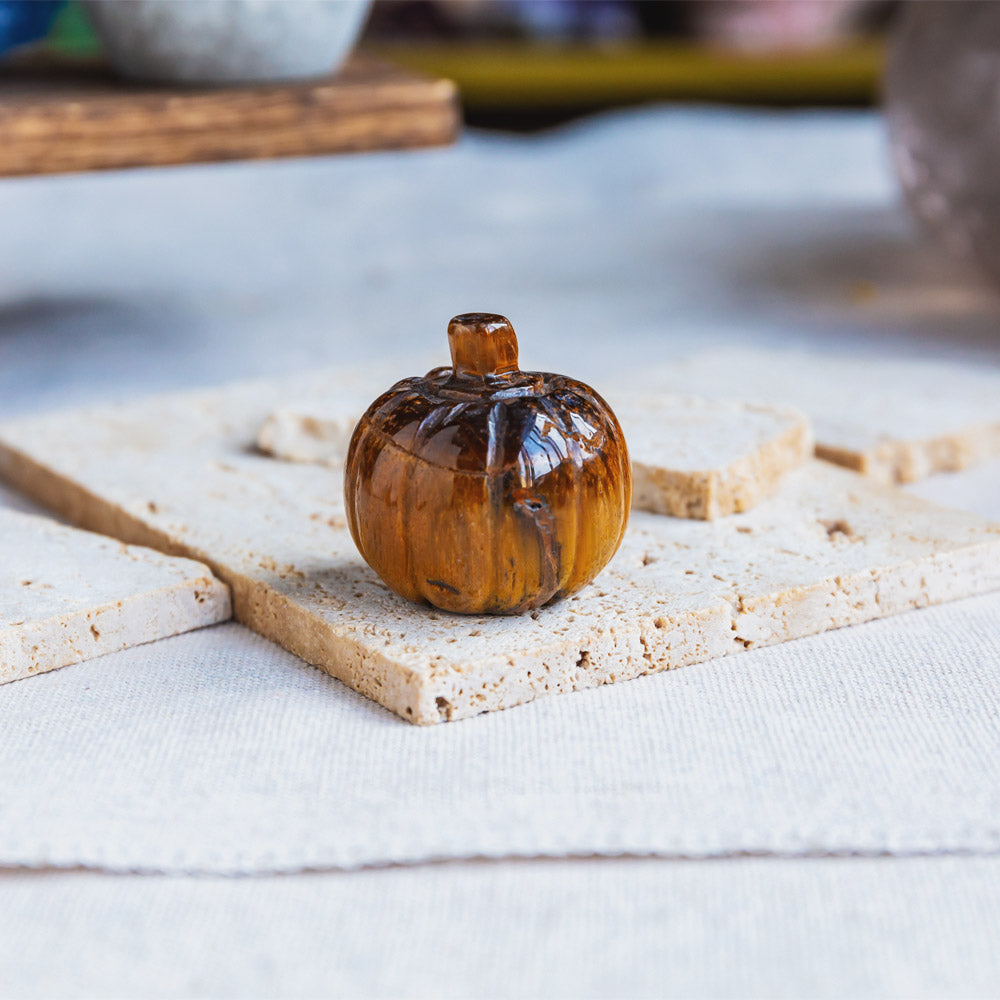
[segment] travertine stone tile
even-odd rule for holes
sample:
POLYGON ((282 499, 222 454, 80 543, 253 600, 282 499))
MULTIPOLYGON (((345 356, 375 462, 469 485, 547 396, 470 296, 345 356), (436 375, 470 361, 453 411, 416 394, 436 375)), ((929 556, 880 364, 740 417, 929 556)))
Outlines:
POLYGON ((229 619, 230 603, 228 588, 214 577, 205 565, 56 523, 48 519, 0 507, 0 684, 229 619))
POLYGON ((339 472, 319 464, 278 462, 260 453, 253 442, 268 413, 319 391, 326 378, 313 376, 154 399, 99 411, 53 414, 0 425, 0 474, 75 522, 129 540, 202 559, 233 588, 235 617, 405 718, 422 725, 515 705, 544 695, 604 684, 1000 587, 1000 529, 975 516, 938 507, 823 462, 810 462, 789 473, 780 491, 749 512, 710 522, 635 513, 621 550, 595 582, 573 597, 520 618, 457 617, 407 603, 389 591, 359 558, 346 529, 339 472))

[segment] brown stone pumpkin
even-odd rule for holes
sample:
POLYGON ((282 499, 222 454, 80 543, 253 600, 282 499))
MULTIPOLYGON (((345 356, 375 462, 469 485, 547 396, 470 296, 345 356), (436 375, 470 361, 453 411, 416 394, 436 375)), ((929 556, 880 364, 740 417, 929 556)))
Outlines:
POLYGON ((607 403, 588 385, 561 375, 519 371, 515 333, 504 316, 468 313, 452 319, 448 330, 453 365, 400 381, 372 403, 353 433, 345 469, 345 499, 350 530, 363 557, 385 582, 403 597, 454 612, 512 614, 532 609, 579 589, 593 579, 617 550, 625 531, 631 502, 631 468, 623 431, 607 403))

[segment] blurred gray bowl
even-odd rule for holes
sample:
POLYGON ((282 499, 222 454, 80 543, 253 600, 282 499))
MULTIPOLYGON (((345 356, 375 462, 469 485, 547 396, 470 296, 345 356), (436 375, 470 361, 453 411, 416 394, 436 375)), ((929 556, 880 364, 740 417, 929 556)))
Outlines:
POLYGON ((371 0, 83 0, 113 68, 122 76, 149 81, 197 83, 226 83, 280 81, 318 77, 332 72, 348 56, 364 22, 371 0))

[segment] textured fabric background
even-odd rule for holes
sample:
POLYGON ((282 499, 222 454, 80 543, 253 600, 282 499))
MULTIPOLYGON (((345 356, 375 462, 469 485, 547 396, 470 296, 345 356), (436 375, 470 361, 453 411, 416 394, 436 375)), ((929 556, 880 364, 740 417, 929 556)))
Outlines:
MULTIPOLYGON (((226 625, 0 688, 0 864, 44 870, 0 873, 0 995, 706 995, 968 995, 997 993, 1000 810, 1000 594, 428 730, 414 729, 237 625, 226 625), (261 874, 476 857, 660 854, 648 860, 462 862, 265 877, 261 874), (111 875, 108 871, 199 872, 199 877, 111 875)), ((462 309, 500 309, 516 321, 524 362, 593 379, 686 349, 757 343, 862 357, 904 354, 1000 367, 997 294, 917 240, 896 201, 877 118, 862 114, 766 115, 650 110, 614 115, 540 138, 467 137, 455 150, 3 182, 0 186, 0 406, 6 414, 391 354, 442 361, 446 319, 462 309)), ((1000 462, 914 486, 925 496, 1000 518, 1000 462)))
POLYGON ((11 686, 2 692, 4 735, 0 748, 0 859, 9 864, 97 866, 117 871, 267 872, 480 856, 645 853, 690 856, 753 853, 1000 851, 1000 754, 996 754, 999 696, 990 666, 1000 662, 1000 598, 991 595, 798 642, 430 729, 415 728, 238 625, 220 626, 11 686))
POLYGON ((429 866, 249 879, 125 877, 88 873, 13 873, 0 877, 0 995, 25 997, 400 997, 690 998, 694 997, 869 998, 993 997, 1000 991, 996 952, 1000 858, 792 861, 768 858, 699 862, 640 860, 451 863, 429 866))

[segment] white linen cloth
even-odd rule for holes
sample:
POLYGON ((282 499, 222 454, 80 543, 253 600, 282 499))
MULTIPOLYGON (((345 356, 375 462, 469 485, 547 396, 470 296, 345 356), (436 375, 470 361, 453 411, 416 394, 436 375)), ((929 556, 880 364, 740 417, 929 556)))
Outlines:
MULTIPOLYGON (((427 730, 413 728, 236 624, 218 627, 0 688, 0 865, 96 867, 110 871, 256 873, 485 856, 646 853, 689 859, 768 854, 766 861, 638 861, 619 889, 616 862, 418 868, 257 881, 122 879, 108 875, 0 875, 0 994, 146 993, 153 995, 306 992, 432 993, 455 967, 455 993, 635 995, 661 993, 663 969, 633 958, 655 936, 676 973, 677 995, 994 993, 998 979, 995 925, 1000 892, 990 858, 1000 846, 1000 594, 427 730), (471 969, 490 947, 525 950, 526 919, 555 965, 471 969), (56 927, 69 964, 61 980, 50 949, 29 948, 11 927, 56 927), (429 901, 397 912, 396 958, 385 956, 382 939, 353 937, 351 927, 379 927, 399 899, 429 901), (584 956, 601 944, 629 976, 583 981, 584 956), (559 924, 560 899, 580 897, 615 920, 559 924), (730 926, 748 929, 761 914, 783 944, 725 943, 730 926), (335 970, 309 915, 348 936, 335 970), (438 934, 455 959, 406 977, 438 934), (102 929, 135 947, 94 951, 88 905, 102 929), (241 930, 261 942, 245 969, 228 948, 241 930), (815 860, 834 852, 907 857, 901 861, 815 860), (171 961, 203 963, 202 977, 164 972, 171 961), (79 919, 56 918, 60 899, 77 899, 79 919), (552 942, 561 926, 581 941, 577 951, 552 942), (510 905, 520 887, 537 905, 523 912, 510 905), (936 927, 955 947, 929 954, 936 927), (858 952, 865 927, 885 946, 858 952), (768 897, 778 870, 785 889, 768 897)), ((679 351, 756 343, 875 356, 899 352, 975 365, 1000 365, 997 295, 917 241, 893 193, 877 117, 866 114, 753 114, 652 109, 620 114, 536 138, 468 137, 454 150, 2 182, 0 187, 0 406, 6 415, 402 352, 430 367, 445 360, 445 322, 459 310, 498 309, 515 320, 524 364, 592 379, 679 351)), ((917 485, 918 492, 1000 518, 1000 463, 917 485)))
POLYGON ((7 997, 282 997, 571 998, 780 998, 995 997, 1000 990, 996 950, 1000 858, 952 858, 791 860, 770 858, 696 862, 644 859, 473 862, 262 878, 126 877, 84 872, 0 875, 0 995, 7 997))
POLYGON ((991 595, 911 614, 907 622, 887 620, 592 691, 540 700, 528 706, 428 729, 412 726, 238 625, 216 627, 7 687, 2 692, 4 738, 0 747, 0 856, 6 864, 92 866, 115 871, 269 872, 466 857, 648 853, 692 857, 745 854, 1000 852, 1000 754, 996 754, 1000 693, 988 666, 1000 661, 1000 597, 991 595))

